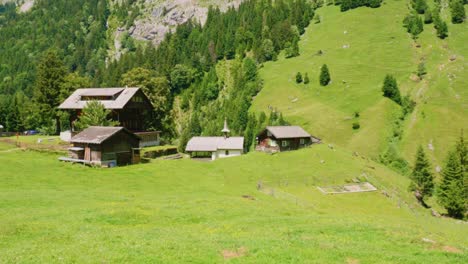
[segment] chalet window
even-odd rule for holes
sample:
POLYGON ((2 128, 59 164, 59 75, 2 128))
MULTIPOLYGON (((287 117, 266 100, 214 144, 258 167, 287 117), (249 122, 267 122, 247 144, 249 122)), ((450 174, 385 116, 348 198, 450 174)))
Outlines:
POLYGON ((285 147, 289 146, 289 141, 285 140, 283 140, 282 143, 282 147, 285 147))
POLYGON ((300 139, 300 144, 303 145, 305 144, 305 139, 300 139))
POLYGON ((229 156, 229 150, 226 150, 225 152, 225 156, 229 156))

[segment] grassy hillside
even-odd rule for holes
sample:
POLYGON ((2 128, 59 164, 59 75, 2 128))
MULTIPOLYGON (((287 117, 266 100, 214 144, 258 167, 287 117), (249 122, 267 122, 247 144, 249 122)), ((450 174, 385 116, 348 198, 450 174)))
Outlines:
MULTIPOLYGON (((303 125, 313 134, 329 142, 375 157, 385 149, 393 128, 393 124, 400 114, 399 106, 382 96, 381 88, 385 74, 391 74, 396 77, 403 95, 410 94, 418 104, 416 110, 404 125, 404 134, 400 146, 404 156, 411 160, 418 144, 428 145, 432 140, 435 150, 430 155, 436 162, 440 162, 462 128, 468 129, 467 86, 468 68, 466 58, 468 50, 468 24, 449 25, 449 37, 445 40, 438 40, 432 25, 425 25, 425 30, 418 41, 422 48, 418 48, 403 27, 402 22, 408 10, 406 1, 387 0, 381 8, 373 9, 364 7, 342 13, 337 6, 326 6, 317 11, 321 18, 321 23, 310 25, 300 43, 301 56, 289 59, 280 58, 278 61, 266 63, 260 73, 266 82, 263 89, 254 101, 254 110, 268 111, 269 105, 282 111, 288 120, 303 125), (425 57, 428 74, 422 82, 410 80, 422 57, 425 57), (331 72, 332 82, 328 87, 321 87, 318 80, 321 64, 327 64, 331 72), (311 82, 307 85, 294 83, 296 72, 308 73, 311 82), (352 130, 352 122, 360 121, 361 129, 352 130), (452 63, 448 60, 453 54, 457 57, 452 63), (356 111, 360 113, 360 119, 353 118, 356 111)), ((443 16, 449 22, 448 11, 444 9, 443 16)))
POLYGON ((59 163, 54 155, 15 151, 0 154, 0 253, 3 263, 63 262, 210 263, 220 262, 234 255, 232 263, 430 263, 462 263, 467 261, 468 231, 465 224, 452 220, 431 217, 428 211, 423 211, 406 192, 408 180, 379 165, 340 149, 331 150, 325 144, 304 150, 276 155, 253 153, 241 157, 205 163, 188 160, 168 161, 111 169, 94 169, 81 166, 59 163), (342 184, 356 177, 366 177, 380 189, 388 192, 389 198, 380 192, 327 196, 320 193, 315 186, 342 184), (260 179, 268 187, 264 192, 257 191, 256 186, 260 179), (255 198, 244 199, 244 194, 255 198))

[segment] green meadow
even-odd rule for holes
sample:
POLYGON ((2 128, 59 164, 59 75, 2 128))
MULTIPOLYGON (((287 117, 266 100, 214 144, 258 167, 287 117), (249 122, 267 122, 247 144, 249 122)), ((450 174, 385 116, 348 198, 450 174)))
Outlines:
POLYGON ((57 162, 57 155, 30 151, 16 151, 0 153, 0 262, 5 263, 129 263, 217 263, 225 261, 235 263, 461 263, 468 261, 468 229, 465 223, 450 219, 431 217, 429 210, 423 210, 407 192, 408 179, 362 156, 357 156, 340 148, 331 149, 323 144, 299 151, 272 155, 253 153, 239 157, 207 163, 187 159, 168 161, 158 160, 151 163, 111 169, 99 169, 57 162), (346 184, 354 179, 367 180, 380 190, 375 192, 334 195, 324 195, 315 187, 346 184), (262 190, 256 189, 260 181, 262 190))
MULTIPOLYGON (((432 24, 424 25, 424 31, 415 42, 403 27, 403 18, 409 13, 406 1, 396 0, 387 0, 379 9, 359 8, 342 13, 337 6, 327 6, 316 10, 321 19, 320 23, 310 25, 300 42, 300 56, 286 59, 280 55, 278 61, 265 63, 260 73, 264 81, 264 87, 254 101, 253 111, 268 111, 270 106, 282 112, 288 121, 302 125, 313 134, 327 141, 370 156, 375 158, 386 149, 388 140, 392 134, 393 124, 401 112, 400 107, 382 95, 381 88, 386 74, 393 74, 397 79, 402 95, 410 95, 417 104, 415 111, 408 117, 403 125, 403 136, 399 144, 403 156, 411 161, 419 144, 426 146, 433 144, 434 150, 429 153, 434 163, 441 165, 447 152, 451 148, 462 129, 468 130, 467 80, 468 72, 468 24, 449 25, 449 37, 444 40, 438 39, 432 24), (330 70, 332 83, 324 88, 319 85, 320 66, 327 64, 330 70), (414 80, 414 74, 420 61, 425 61, 427 74, 422 81, 414 80), (308 73, 310 84, 296 84, 295 79, 296 72, 308 73), (359 122, 362 127, 358 130, 352 130, 353 122, 359 122), (360 118, 354 118, 355 112, 359 112, 360 118)), ((450 20, 449 10, 444 8, 441 15, 446 21, 450 20)))

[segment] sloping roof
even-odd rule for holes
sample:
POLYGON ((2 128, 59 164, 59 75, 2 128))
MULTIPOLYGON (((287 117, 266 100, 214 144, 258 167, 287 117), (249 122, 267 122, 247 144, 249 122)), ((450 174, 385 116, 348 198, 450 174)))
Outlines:
POLYGON ((193 151, 197 151, 201 152, 205 151, 210 152, 208 151, 227 150, 243 150, 244 137, 230 137, 226 138, 222 137, 193 137, 188 143, 185 150, 189 152, 193 151))
POLYGON ((58 108, 61 109, 83 109, 89 101, 82 100, 82 96, 98 96, 115 97, 111 100, 96 100, 103 104, 106 109, 122 109, 139 90, 140 89, 135 87, 127 88, 86 88, 78 89, 63 102, 58 108))
POLYGON ((302 128, 298 126, 267 126, 266 129, 268 131, 276 138, 280 139, 289 138, 305 138, 310 137, 312 136, 308 133, 302 128))
POLYGON ((126 129, 122 127, 111 127, 95 126, 91 126, 81 132, 73 137, 69 142, 77 143, 100 144, 111 137, 118 132, 122 130, 139 139, 139 137, 126 129))

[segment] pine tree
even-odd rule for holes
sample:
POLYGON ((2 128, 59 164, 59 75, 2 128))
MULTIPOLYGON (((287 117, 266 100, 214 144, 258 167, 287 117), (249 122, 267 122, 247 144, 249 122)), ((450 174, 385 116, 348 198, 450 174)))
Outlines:
POLYGON ((429 24, 433 22, 432 13, 432 11, 428 10, 430 9, 427 9, 424 15, 424 22, 425 24, 429 24))
POLYGON ((304 80, 304 84, 308 84, 310 81, 308 75, 308 73, 305 73, 304 80))
POLYGON ((321 66, 321 71, 319 79, 320 81, 320 85, 325 86, 326 86, 330 83, 331 79, 330 75, 329 70, 326 64, 325 64, 321 66))
POLYGON ((410 187, 415 193, 416 198, 420 201, 422 205, 426 206, 423 198, 432 196, 433 191, 434 187, 433 176, 431 172, 430 164, 421 145, 417 151, 415 163, 411 174, 411 178, 412 182, 410 187))
POLYGON ((299 72, 297 72, 296 77, 296 83, 302 83, 303 79, 302 78, 302 74, 299 72))
POLYGON ((463 23, 463 22, 466 18, 466 15, 464 5, 462 1, 460 0, 453 0, 450 5, 451 9, 452 21, 452 23, 456 24, 463 23))
POLYGON ((464 139, 464 134, 462 129, 461 134, 459 140, 456 144, 456 150, 459 156, 461 166, 463 166, 464 171, 467 171, 468 169, 468 141, 467 143, 464 139))
POLYGON ((412 0, 411 3, 411 4, 414 9, 419 14, 424 14, 428 7, 426 1, 424 0, 412 0))
POLYGON ((418 64, 417 75, 420 79, 423 79, 423 76, 427 74, 425 67, 425 66, 424 62, 422 62, 418 64))
POLYGON ((441 183, 438 197, 441 204, 446 208, 449 215, 458 218, 462 217, 465 210, 465 200, 463 180, 463 169, 460 163, 459 156, 456 151, 453 151, 448 154, 448 157, 442 173, 443 177, 441 183))
POLYGON ((401 97, 396 80, 392 75, 386 75, 382 89, 384 96, 389 98, 395 102, 401 105, 401 97))
POLYGON ((61 88, 63 87, 64 79, 67 72, 62 61, 55 52, 49 50, 40 61, 37 70, 36 81, 34 89, 34 95, 33 99, 38 109, 41 119, 41 124, 50 126, 52 120, 56 119, 56 133, 60 133, 60 119, 56 109, 61 102, 60 99, 61 88))

